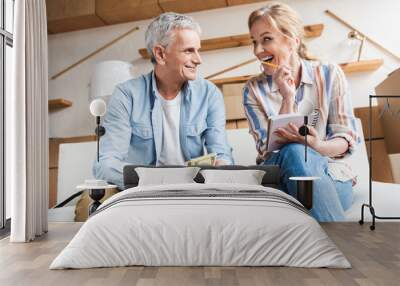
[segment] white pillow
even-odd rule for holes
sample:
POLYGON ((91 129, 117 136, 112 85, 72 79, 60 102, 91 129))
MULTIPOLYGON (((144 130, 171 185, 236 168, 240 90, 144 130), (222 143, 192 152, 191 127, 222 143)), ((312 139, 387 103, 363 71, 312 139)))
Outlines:
POLYGON ((154 168, 138 167, 134 169, 138 175, 139 179, 138 186, 154 185, 177 184, 190 183, 194 183, 194 179, 201 168, 195 167, 171 168, 154 168))
POLYGON ((257 185, 261 185, 262 181, 266 171, 258 170, 203 170, 199 173, 201 173, 205 180, 205 184, 210 183, 231 183, 242 184, 257 185))

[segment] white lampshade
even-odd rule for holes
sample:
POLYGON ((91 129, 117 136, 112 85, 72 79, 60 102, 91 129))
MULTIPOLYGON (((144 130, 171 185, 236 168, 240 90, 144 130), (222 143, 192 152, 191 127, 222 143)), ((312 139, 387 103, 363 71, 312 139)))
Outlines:
POLYGON ((108 103, 109 98, 114 90, 115 86, 120 83, 130 79, 134 77, 133 72, 133 65, 127 62, 115 60, 110 61, 105 61, 97 63, 91 78, 90 85, 90 96, 91 100, 98 98, 102 98, 108 103))
POLYGON ((93 100, 90 105, 90 111, 92 115, 96 117, 99 116, 104 116, 104 115, 106 112, 106 104, 104 100, 99 98, 94 100, 93 100))

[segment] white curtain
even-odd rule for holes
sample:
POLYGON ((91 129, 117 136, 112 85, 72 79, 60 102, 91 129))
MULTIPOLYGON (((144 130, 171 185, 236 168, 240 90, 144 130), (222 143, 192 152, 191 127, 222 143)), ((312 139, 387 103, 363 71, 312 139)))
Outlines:
POLYGON ((47 232, 48 186, 48 76, 47 31, 45 0, 19 0, 15 2, 14 42, 13 53, 14 57, 13 90, 10 98, 6 98, 7 105, 6 116, 6 161, 7 167, 6 175, 7 185, 11 190, 11 231, 10 242, 28 242, 47 232))

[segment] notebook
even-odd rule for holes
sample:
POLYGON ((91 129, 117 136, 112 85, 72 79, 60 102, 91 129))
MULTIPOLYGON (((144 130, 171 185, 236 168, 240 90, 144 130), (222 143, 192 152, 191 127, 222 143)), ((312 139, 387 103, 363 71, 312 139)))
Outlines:
POLYGON ((282 140, 279 136, 274 133, 274 131, 278 128, 286 128, 290 122, 294 124, 298 127, 302 126, 304 123, 304 115, 300 114, 279 114, 281 115, 277 115, 269 117, 268 124, 267 148, 267 152, 270 152, 278 150, 282 147, 282 144, 281 144, 276 141, 282 140))

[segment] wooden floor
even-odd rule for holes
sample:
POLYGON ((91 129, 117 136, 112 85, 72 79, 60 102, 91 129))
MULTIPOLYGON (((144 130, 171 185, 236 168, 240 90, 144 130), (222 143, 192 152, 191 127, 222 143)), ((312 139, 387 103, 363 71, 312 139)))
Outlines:
POLYGON ((382 285, 400 285, 400 223, 378 222, 376 231, 370 231, 367 225, 360 226, 356 223, 340 223, 324 224, 323 227, 332 239, 344 253, 354 267, 348 270, 332 269, 311 269, 280 267, 131 267, 78 270, 48 270, 49 264, 74 235, 82 224, 76 223, 51 223, 48 234, 32 243, 24 244, 10 244, 7 238, 0 241, 0 286, 35 285, 86 285, 138 285, 142 286, 163 285, 169 286, 188 285, 225 285, 229 286, 240 285, 252 286, 271 285, 382 285))

